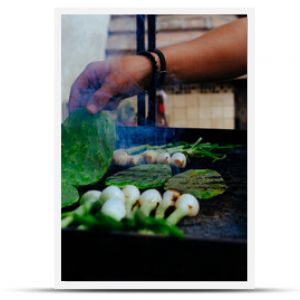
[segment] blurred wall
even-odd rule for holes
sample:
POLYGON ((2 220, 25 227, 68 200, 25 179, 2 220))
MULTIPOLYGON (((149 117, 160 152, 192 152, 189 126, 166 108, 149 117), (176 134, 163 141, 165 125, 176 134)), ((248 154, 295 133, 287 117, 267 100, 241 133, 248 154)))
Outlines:
MULTIPOLYGON (((245 124, 247 120, 247 113, 245 108, 241 114, 241 107, 246 107, 246 96, 245 89, 242 88, 240 94, 245 95, 237 108, 236 104, 235 93, 236 80, 233 81, 220 82, 205 82, 183 83, 178 82, 162 87, 167 96, 163 98, 164 106, 164 114, 165 118, 158 118, 157 126, 162 126, 192 128, 213 128, 234 129, 236 124, 240 125, 237 128, 241 129, 241 116, 243 116, 243 123, 245 124)), ((217 15, 207 14, 201 15, 197 14, 183 15, 156 15, 156 43, 158 48, 168 46, 174 44, 191 40, 200 36, 217 27, 225 24, 237 19, 238 15, 217 15)), ((108 38, 106 48, 106 56, 111 57, 122 54, 134 54, 136 50, 136 19, 135 15, 111 15, 108 30, 108 38)), ((127 124, 135 125, 137 118, 133 115, 137 113, 137 100, 135 96, 124 101, 119 105, 118 112, 118 121, 123 124, 127 124), (130 113, 124 113, 130 111, 130 113)), ((146 113, 147 111, 147 101, 146 103, 146 113)))
POLYGON ((67 115, 66 104, 68 100, 70 88, 71 85, 78 75, 88 63, 97 60, 104 59, 109 19, 109 15, 63 15, 61 22, 61 31, 62 35, 61 46, 61 88, 62 110, 62 118, 64 119, 67 115))

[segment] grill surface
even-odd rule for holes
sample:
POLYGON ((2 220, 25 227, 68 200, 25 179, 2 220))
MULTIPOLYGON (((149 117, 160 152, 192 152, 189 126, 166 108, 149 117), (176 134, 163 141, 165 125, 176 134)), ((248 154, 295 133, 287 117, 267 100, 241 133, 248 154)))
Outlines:
MULTIPOLYGON (((74 230, 64 230, 62 236, 62 280, 214 280, 247 280, 247 161, 246 132, 226 130, 209 130, 187 129, 157 128, 152 129, 140 127, 118 128, 118 147, 126 147, 133 145, 149 143, 154 144, 161 144, 183 140, 193 143, 201 135, 206 142, 231 143, 241 144, 240 148, 234 150, 226 159, 212 163, 210 159, 204 159, 192 158, 186 169, 197 168, 210 168, 220 172, 229 188, 225 193, 212 199, 201 201, 201 211, 197 217, 185 219, 180 225, 186 235, 186 239, 180 240, 171 238, 142 236, 131 233, 113 233, 81 232, 74 230), (185 253, 186 259, 179 263, 174 263, 185 253), (107 260, 98 259, 107 256, 107 260), (83 261, 81 257, 86 257, 83 261)), ((91 188, 103 189, 102 179, 98 184, 80 189, 80 194, 91 188)), ((120 169, 116 167, 112 167, 108 172, 107 177, 120 169)))

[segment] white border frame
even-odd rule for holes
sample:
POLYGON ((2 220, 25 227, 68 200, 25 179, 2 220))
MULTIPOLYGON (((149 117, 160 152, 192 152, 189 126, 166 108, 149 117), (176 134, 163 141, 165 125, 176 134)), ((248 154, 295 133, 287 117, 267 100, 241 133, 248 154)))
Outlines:
POLYGON ((196 8, 190 9, 175 8, 169 9, 67 9, 59 8, 55 10, 55 80, 55 132, 56 136, 55 151, 55 171, 56 176, 55 195, 56 195, 55 208, 55 288, 60 289, 81 289, 130 290, 136 289, 140 290, 153 289, 169 290, 192 289, 254 289, 254 8, 210 9, 211 8, 200 9, 196 8), (60 183, 61 179, 60 175, 61 157, 60 147, 61 135, 60 129, 61 115, 61 22, 62 14, 104 14, 167 14, 247 14, 248 18, 248 72, 247 76, 248 92, 248 129, 248 172, 247 185, 248 189, 247 206, 247 218, 248 222, 247 227, 247 252, 248 256, 247 263, 247 281, 243 282, 227 281, 67 281, 61 281, 61 239, 60 216, 61 203, 60 196, 60 183))

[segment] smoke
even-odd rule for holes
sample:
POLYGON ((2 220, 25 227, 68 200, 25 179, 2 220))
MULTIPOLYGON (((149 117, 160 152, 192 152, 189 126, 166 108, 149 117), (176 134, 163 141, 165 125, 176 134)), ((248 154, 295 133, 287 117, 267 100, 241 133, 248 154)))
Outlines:
POLYGON ((61 20, 61 76, 62 80, 61 85, 61 95, 64 119, 67 115, 66 103, 69 97, 70 87, 75 79, 83 70, 87 64, 93 61, 104 59, 104 54, 107 36, 107 31, 109 20, 109 15, 62 15, 61 20))
POLYGON ((178 133, 178 129, 174 128, 164 128, 145 126, 132 127, 118 126, 117 129, 117 139, 116 148, 127 148, 131 147, 145 144, 154 145, 163 145, 172 141, 174 141, 178 133))

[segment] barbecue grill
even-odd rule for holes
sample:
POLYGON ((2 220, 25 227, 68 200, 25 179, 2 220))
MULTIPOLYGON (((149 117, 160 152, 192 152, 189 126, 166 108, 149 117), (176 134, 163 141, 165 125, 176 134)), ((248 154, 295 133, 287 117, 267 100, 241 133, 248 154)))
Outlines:
MULTIPOLYGON (((229 188, 225 193, 207 201, 201 201, 201 213, 196 217, 183 220, 179 225, 186 235, 185 239, 178 239, 173 237, 153 236, 147 236, 129 232, 105 232, 83 231, 68 229, 62 231, 61 265, 62 269, 62 281, 205 281, 247 281, 247 132, 242 130, 197 129, 175 128, 161 128, 155 127, 155 120, 156 110, 155 101, 156 87, 152 86, 148 94, 148 116, 145 115, 145 107, 146 95, 138 95, 138 127, 117 127, 117 147, 126 147, 149 143, 155 145, 179 141, 194 142, 200 135, 205 141, 221 143, 239 144, 241 146, 231 152, 226 159, 215 162, 204 158, 191 158, 187 168, 209 168, 218 171, 223 177, 229 188)), ((137 20, 137 51, 145 50, 145 21, 148 21, 148 49, 152 51, 155 47, 155 15, 138 15, 137 20)), ((79 191, 80 195, 91 188, 103 189, 105 178, 94 186, 82 187, 79 191)), ((119 170, 117 166, 111 166, 105 177, 109 176, 119 170)))

